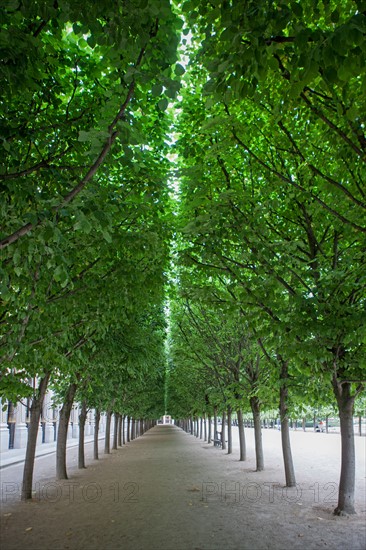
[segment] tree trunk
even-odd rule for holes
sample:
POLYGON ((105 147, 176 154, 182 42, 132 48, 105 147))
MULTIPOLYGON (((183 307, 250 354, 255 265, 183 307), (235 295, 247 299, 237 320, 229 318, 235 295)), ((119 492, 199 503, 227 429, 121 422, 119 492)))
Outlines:
POLYGON ((239 461, 245 461, 246 459, 246 444, 245 437, 244 424, 242 410, 238 408, 237 412, 238 424, 239 435, 240 449, 240 456, 239 461))
POLYGON ((192 436, 194 432, 194 430, 193 417, 191 415, 190 420, 190 432, 192 436))
POLYGON ((260 416, 260 399, 256 396, 252 396, 250 399, 250 403, 253 416, 254 424, 255 445, 256 459, 256 471, 264 471, 264 460, 262 440, 262 432, 260 416))
POLYGON ((131 423, 131 440, 133 441, 135 438, 135 418, 132 418, 131 423))
POLYGON ((306 418, 305 416, 302 420, 302 428, 305 433, 306 430, 306 418))
POLYGON ((227 416, 228 432, 228 454, 232 454, 232 411, 231 406, 228 406, 227 416))
POLYGON ((95 409, 95 416, 94 437, 94 460, 98 460, 99 458, 99 437, 98 439, 99 433, 100 413, 99 409, 95 409))
POLYGON ((125 425, 125 421, 126 417, 125 415, 122 415, 121 425, 122 435, 122 445, 125 445, 126 443, 125 425))
POLYGON ((354 502, 355 480, 355 452, 354 437, 353 414, 354 401, 355 397, 351 395, 351 383, 339 381, 334 376, 333 381, 333 388, 339 410, 341 441, 341 469, 338 496, 338 504, 334 512, 337 515, 355 514, 354 502))
POLYGON ((106 423, 105 436, 105 440, 104 453, 106 454, 110 454, 110 435, 111 423, 112 411, 108 410, 106 414, 106 423))
POLYGON ((82 403, 81 410, 79 416, 79 436, 78 459, 78 469, 86 469, 85 462, 84 438, 85 432, 85 426, 87 415, 87 405, 85 399, 82 403))
POLYGON ((71 383, 68 389, 59 417, 59 425, 57 437, 56 462, 56 480, 68 479, 66 465, 66 451, 67 433, 69 425, 69 421, 72 407, 77 387, 77 383, 71 383))
POLYGON ((216 438, 218 429, 217 414, 217 407, 214 407, 214 438, 216 438))
POLYGON ((221 434, 222 450, 226 450, 227 446, 226 445, 226 413, 227 412, 223 411, 222 416, 222 427, 221 434))
POLYGON ((113 440, 112 449, 115 450, 117 450, 118 440, 118 429, 119 419, 119 415, 118 413, 114 413, 114 421, 113 440))
POLYGON ((130 429, 131 419, 129 415, 127 418, 127 442, 130 442, 130 429))
POLYGON ((27 500, 32 498, 32 489, 35 455, 39 426, 43 403, 51 372, 46 372, 44 377, 40 381, 36 394, 32 400, 32 404, 30 408, 30 421, 28 427, 28 434, 23 476, 21 496, 21 500, 27 500))
POLYGON ((212 420, 210 415, 208 415, 208 435, 207 442, 210 443, 211 443, 212 433, 212 420))
POLYGON ((296 482, 293 462, 291 449, 289 425, 288 410, 287 402, 288 400, 288 380, 289 376, 288 371, 288 361, 281 361, 280 382, 280 410, 281 432, 282 451, 283 455, 285 472, 286 486, 288 487, 292 487, 296 486, 296 482))
POLYGON ((199 438, 202 439, 203 437, 203 418, 201 415, 200 420, 200 434, 199 438))
POLYGON ((122 416, 120 413, 118 416, 118 446, 121 447, 122 447, 122 416))
POLYGON ((207 421, 206 414, 204 414, 204 426, 203 424, 204 430, 204 441, 207 441, 207 421))

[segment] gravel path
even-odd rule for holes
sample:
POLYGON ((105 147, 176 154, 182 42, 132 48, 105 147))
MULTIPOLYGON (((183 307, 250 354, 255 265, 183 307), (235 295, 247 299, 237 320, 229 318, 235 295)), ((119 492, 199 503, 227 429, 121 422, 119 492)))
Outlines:
MULTIPOLYGON (((69 450, 69 480, 55 483, 48 469, 51 458, 43 458, 45 468, 37 470, 34 501, 27 503, 13 502, 11 498, 3 498, 1 518, 2 522, 1 550, 59 550, 63 549, 80 550, 203 550, 226 549, 245 550, 316 548, 362 550, 366 549, 365 520, 365 438, 356 438, 358 463, 356 501, 358 515, 350 518, 333 517, 339 472, 339 436, 335 434, 320 434, 295 432, 291 434, 298 487, 286 490, 283 486, 284 480, 280 448, 280 433, 274 430, 263 430, 266 470, 259 473, 254 471, 253 432, 247 429, 248 461, 239 463, 237 433, 234 433, 234 454, 230 455, 172 426, 158 425, 141 437, 98 461, 89 461, 88 469, 80 471, 75 468, 76 450, 69 450)), ((2 484, 17 480, 19 465, 2 470, 2 484)))

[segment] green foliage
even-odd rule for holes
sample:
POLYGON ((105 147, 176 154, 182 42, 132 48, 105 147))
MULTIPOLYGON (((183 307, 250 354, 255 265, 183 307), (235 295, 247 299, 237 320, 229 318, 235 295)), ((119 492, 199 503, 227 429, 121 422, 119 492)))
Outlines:
MULTIPOLYGON (((193 0, 182 5, 192 33, 191 60, 185 79, 181 114, 176 129, 181 182, 179 215, 180 233, 178 243, 182 268, 190 279, 203 281, 203 285, 224 286, 247 317, 250 329, 255 330, 274 372, 267 382, 273 388, 278 387, 279 357, 289 360, 290 408, 301 402, 329 402, 332 379, 342 384, 354 381, 354 397, 360 392, 365 379, 365 257, 365 160, 366 142, 364 132, 365 97, 363 90, 365 81, 364 44, 366 19, 354 2, 301 3, 283 2, 269 6, 267 2, 198 2, 193 0)), ((179 285, 186 286, 184 275, 179 274, 179 285)))
POLYGON ((173 415, 193 414, 238 401, 245 407, 250 396, 257 395, 267 407, 275 407, 281 360, 289 361, 290 408, 328 404, 330 383, 351 384, 354 396, 361 392, 365 378, 365 111, 365 4, 351 0, 312 2, 248 0, 231 2, 191 0, 172 5, 166 0, 55 2, 51 0, 8 2, 0 7, 0 75, 3 92, 0 99, 0 351, 2 394, 12 399, 30 392, 28 380, 52 367, 52 383, 61 396, 65 384, 78 377, 80 397, 97 406, 136 415, 161 415, 167 403, 173 415), (168 384, 166 403, 163 304, 166 291, 172 295, 168 384), (169 248, 173 257, 172 277, 180 293, 164 288, 169 268, 169 248), (179 37, 186 49, 179 59, 179 37))
MULTIPOLYGON (((44 0, 39 2, 8 3, 1 8, 1 59, 0 74, 4 92, 0 100, 0 217, 1 265, 0 354, 3 396, 13 396, 29 392, 28 377, 41 376, 44 368, 53 368, 52 382, 61 394, 65 385, 77 377, 81 387, 88 386, 91 375, 96 372, 92 358, 102 355, 99 376, 111 374, 121 364, 128 380, 154 369, 161 360, 161 321, 154 320, 150 330, 146 323, 153 310, 160 320, 170 232, 166 183, 168 174, 166 134, 169 127, 169 115, 161 112, 158 102, 171 100, 179 89, 181 71, 176 63, 181 20, 172 12, 168 0, 137 1, 123 6, 118 2, 57 2, 44 0), (128 343, 125 348, 111 345, 112 334, 128 343), (160 328, 159 343, 154 341, 157 324, 160 328), (145 353, 142 347, 150 345, 150 353, 145 353)), ((93 374, 96 388, 101 385, 93 374)))

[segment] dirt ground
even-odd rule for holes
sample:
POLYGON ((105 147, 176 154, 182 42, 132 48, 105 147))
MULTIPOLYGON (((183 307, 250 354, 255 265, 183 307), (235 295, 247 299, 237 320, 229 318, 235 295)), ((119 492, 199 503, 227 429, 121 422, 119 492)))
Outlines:
MULTIPOLYGON (((314 549, 318 548, 360 550, 366 549, 366 474, 365 437, 356 437, 357 463, 356 486, 356 516, 336 517, 331 514, 336 505, 340 462, 340 438, 338 434, 292 432, 291 437, 297 482, 297 488, 285 489, 281 452, 280 431, 264 429, 265 472, 255 472, 253 430, 246 429, 248 459, 244 462, 238 462, 238 434, 234 429, 234 451, 231 455, 172 426, 158 425, 138 439, 96 461, 88 460, 88 469, 80 471, 76 468, 77 449, 70 449, 68 456, 69 480, 55 483, 52 472, 54 457, 38 458, 35 480, 34 501, 26 503, 17 502, 16 490, 22 466, 12 466, 2 470, 1 550, 75 550, 116 550, 215 550, 314 549)), ((86 457, 92 452, 90 444, 86 457)))

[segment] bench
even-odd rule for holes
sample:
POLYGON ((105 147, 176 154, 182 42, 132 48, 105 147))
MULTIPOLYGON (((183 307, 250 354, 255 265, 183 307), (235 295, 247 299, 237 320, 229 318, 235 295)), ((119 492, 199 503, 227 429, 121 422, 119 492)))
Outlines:
POLYGON ((222 447, 222 443, 221 432, 217 432, 219 431, 215 432, 215 436, 212 440, 214 444, 214 446, 222 447))

